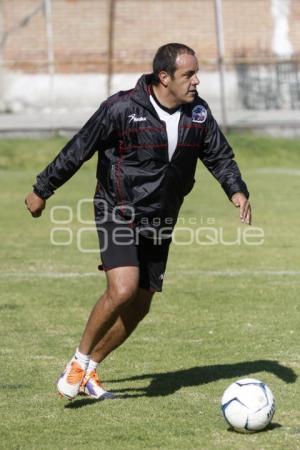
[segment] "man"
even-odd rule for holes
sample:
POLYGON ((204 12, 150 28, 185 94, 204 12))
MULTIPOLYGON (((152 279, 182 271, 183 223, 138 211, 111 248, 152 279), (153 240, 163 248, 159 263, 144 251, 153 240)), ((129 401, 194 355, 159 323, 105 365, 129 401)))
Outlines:
POLYGON ((251 212, 247 188, 242 179, 231 148, 224 137, 212 115, 207 103, 198 96, 198 62, 193 50, 183 44, 171 43, 159 48, 153 60, 153 74, 141 76, 134 90, 117 93, 104 102, 97 111, 38 177, 34 189, 25 200, 28 209, 34 217, 40 216, 48 198, 79 169, 82 164, 98 152, 97 185, 94 204, 103 268, 106 274, 107 289, 92 309, 79 345, 74 356, 67 365, 57 384, 59 394, 71 400, 81 393, 100 399, 113 397, 100 383, 96 370, 98 364, 113 350, 124 342, 148 312, 154 293, 161 290, 172 234, 184 196, 192 190, 197 162, 199 158, 222 186, 225 192, 234 205, 239 208, 241 221, 251 224, 251 212))

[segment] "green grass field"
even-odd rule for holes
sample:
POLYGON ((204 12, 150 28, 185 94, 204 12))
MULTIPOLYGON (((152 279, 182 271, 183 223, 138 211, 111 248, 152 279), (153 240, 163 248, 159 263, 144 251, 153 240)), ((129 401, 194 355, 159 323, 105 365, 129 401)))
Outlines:
MULTIPOLYGON (((264 243, 249 246, 245 240, 246 226, 240 224, 237 211, 228 201, 216 181, 199 165, 196 186, 181 210, 180 228, 192 226, 194 231, 179 230, 176 235, 177 244, 172 246, 163 293, 156 296, 150 314, 126 344, 111 355, 102 365, 101 375, 107 387, 120 396, 118 401, 95 402, 81 399, 69 403, 56 396, 55 380, 75 349, 90 310, 105 285, 104 275, 97 273, 98 253, 78 251, 78 235, 82 247, 89 250, 97 249, 96 233, 89 230, 80 235, 80 228, 93 226, 79 223, 76 211, 78 200, 92 197, 94 192, 96 157, 91 161, 49 200, 42 219, 32 219, 24 207, 24 196, 30 189, 36 175, 64 144, 62 139, 0 141, 1 197, 1 298, 0 307, 1 359, 0 402, 1 406, 0 449, 93 449, 248 450, 300 450, 299 374, 300 370, 299 348, 300 228, 299 202, 300 182, 300 142, 295 140, 278 140, 246 134, 228 136, 235 149, 237 159, 250 190, 253 209, 253 227, 264 233, 264 243), (230 431, 221 416, 219 404, 224 389, 237 378, 252 376, 261 379, 270 386, 276 398, 277 408, 272 426, 263 432, 245 435, 230 431), (66 205, 72 209, 73 220, 65 225, 53 224, 50 219, 51 207, 66 205), (61 226, 69 230, 54 232, 55 241, 65 242, 72 235, 71 245, 51 245, 50 231, 61 226), (193 240, 198 232, 198 243, 193 240)), ((92 219, 92 207, 87 202, 81 212, 85 219, 92 219)), ((56 210, 55 219, 68 220, 67 210, 56 210)))

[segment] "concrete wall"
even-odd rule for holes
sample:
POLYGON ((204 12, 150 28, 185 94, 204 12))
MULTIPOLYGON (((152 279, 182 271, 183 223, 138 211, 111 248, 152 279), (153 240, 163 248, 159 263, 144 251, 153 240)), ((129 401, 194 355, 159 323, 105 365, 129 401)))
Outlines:
MULTIPOLYGON (((87 107, 98 104, 106 95, 106 74, 108 61, 109 10, 110 0, 52 0, 52 16, 55 77, 48 77, 48 44, 46 28, 46 19, 41 0, 0 0, 0 27, 2 22, 2 40, 0 86, 0 109, 15 112, 26 108, 39 109, 55 107, 87 107)), ((151 71, 151 61, 158 46, 171 41, 185 42, 196 50, 200 61, 200 72, 203 82, 199 92, 211 102, 218 94, 218 81, 216 67, 217 56, 213 0, 115 0, 113 60, 113 76, 112 91, 131 87, 140 72, 151 71)), ((233 62, 238 59, 267 58, 277 53, 282 56, 282 39, 289 40, 285 46, 294 54, 300 53, 300 0, 223 0, 225 51, 228 72, 226 80, 232 107, 239 103, 233 62)))

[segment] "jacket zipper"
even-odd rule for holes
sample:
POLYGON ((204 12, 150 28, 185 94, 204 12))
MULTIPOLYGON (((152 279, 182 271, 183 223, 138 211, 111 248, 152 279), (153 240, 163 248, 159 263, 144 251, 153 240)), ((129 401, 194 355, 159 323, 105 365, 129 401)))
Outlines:
POLYGON ((113 187, 114 192, 116 193, 116 184, 115 169, 115 164, 112 164, 111 169, 111 176, 113 187))

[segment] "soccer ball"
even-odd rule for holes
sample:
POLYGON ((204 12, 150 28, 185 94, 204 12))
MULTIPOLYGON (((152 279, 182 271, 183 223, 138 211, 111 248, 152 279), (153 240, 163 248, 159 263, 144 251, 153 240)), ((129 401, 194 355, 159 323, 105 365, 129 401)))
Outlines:
POLYGON ((247 433, 264 429, 271 421, 275 411, 275 400, 271 391, 267 385, 258 380, 249 378, 241 379, 233 383, 225 390, 221 400, 221 408, 224 418, 235 431, 247 433))

